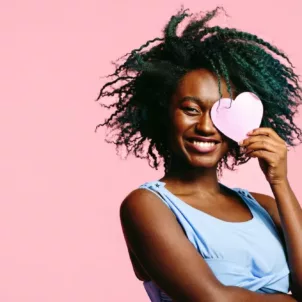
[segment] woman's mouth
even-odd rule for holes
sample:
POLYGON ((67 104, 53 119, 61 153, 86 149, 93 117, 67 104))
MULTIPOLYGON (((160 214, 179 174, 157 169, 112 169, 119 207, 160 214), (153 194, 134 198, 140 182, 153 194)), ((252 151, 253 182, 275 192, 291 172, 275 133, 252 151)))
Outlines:
POLYGON ((217 148, 218 142, 205 142, 193 140, 189 141, 189 139, 187 142, 188 146, 192 151, 196 151, 200 153, 209 153, 215 151, 217 148))

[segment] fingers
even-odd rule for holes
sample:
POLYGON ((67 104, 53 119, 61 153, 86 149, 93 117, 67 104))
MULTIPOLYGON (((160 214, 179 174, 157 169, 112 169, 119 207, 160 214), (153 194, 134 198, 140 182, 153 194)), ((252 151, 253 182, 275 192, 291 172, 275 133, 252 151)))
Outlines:
POLYGON ((287 147, 285 142, 270 128, 259 128, 250 133, 248 138, 238 144, 243 148, 243 152, 248 156, 253 157, 257 157, 258 154, 262 159, 263 154, 270 156, 266 153, 263 153, 264 151, 270 153, 270 155, 277 154, 281 158, 285 155, 287 151, 287 147))
POLYGON ((257 151, 262 150, 270 152, 276 152, 277 150, 278 145, 277 145, 270 141, 266 139, 264 139, 260 140, 251 142, 246 146, 245 147, 245 154, 247 155, 253 152, 257 151))
POLYGON ((264 149, 267 146, 273 146, 278 147, 280 143, 279 141, 274 140, 267 136, 263 135, 258 135, 256 136, 252 136, 246 139, 239 143, 240 146, 242 147, 246 147, 246 148, 251 145, 257 143, 262 145, 264 149))
POLYGON ((272 128, 268 128, 262 127, 263 128, 258 128, 253 130, 248 133, 248 136, 253 136, 262 135, 267 136, 277 141, 285 143, 280 137, 272 128))
POLYGON ((269 151, 263 150, 259 150, 251 152, 246 156, 265 160, 270 166, 275 167, 277 166, 278 158, 277 159, 277 154, 269 151))

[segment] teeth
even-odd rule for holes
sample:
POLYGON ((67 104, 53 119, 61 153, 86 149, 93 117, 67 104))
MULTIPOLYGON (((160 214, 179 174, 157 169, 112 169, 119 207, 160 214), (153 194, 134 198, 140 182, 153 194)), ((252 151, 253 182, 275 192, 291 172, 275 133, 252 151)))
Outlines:
POLYGON ((204 147, 210 147, 215 145, 215 143, 213 142, 198 142, 200 141, 196 142, 198 141, 193 141, 193 144, 204 147))

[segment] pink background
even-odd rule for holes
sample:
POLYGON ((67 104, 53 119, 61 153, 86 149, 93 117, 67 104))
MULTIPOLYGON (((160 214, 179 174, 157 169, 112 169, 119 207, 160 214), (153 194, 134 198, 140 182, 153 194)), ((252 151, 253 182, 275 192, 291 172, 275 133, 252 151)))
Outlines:
MULTIPOLYGON (((171 14, 177 13, 182 1, 96 0, 77 1, 65 0, 39 1, 28 0, 24 1, 2 1, 0 5, 1 60, 0 77, 1 155, 0 159, 1 177, 0 203, 0 302, 12 302, 149 301, 141 283, 135 279, 127 253, 120 225, 118 213, 119 205, 126 194, 144 182, 161 178, 164 170, 155 171, 148 167, 147 162, 130 157, 125 161, 116 157, 114 146, 104 143, 104 129, 94 132, 95 125, 103 121, 104 114, 101 107, 93 101, 104 81, 101 77, 113 71, 110 62, 150 39, 158 36, 171 14)), ((278 45, 290 56, 299 74, 302 70, 301 45, 301 14, 302 4, 300 0, 275 1, 271 0, 237 1, 200 1, 186 0, 185 5, 193 11, 213 9, 218 4, 223 4, 231 19, 221 18, 222 24, 253 32, 278 45)), ((270 194, 270 190, 255 160, 233 173, 225 173, 224 183, 270 194)), ((302 189, 300 181, 302 146, 289 153, 289 179, 296 194, 302 201, 302 189)), ((298 118, 297 122, 301 127, 302 119, 298 118)))

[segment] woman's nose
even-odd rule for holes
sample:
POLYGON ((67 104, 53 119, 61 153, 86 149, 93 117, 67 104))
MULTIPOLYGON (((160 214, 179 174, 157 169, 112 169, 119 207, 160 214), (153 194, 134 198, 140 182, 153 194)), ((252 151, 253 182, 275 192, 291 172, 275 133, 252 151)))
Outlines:
POLYGON ((212 121, 210 114, 210 112, 207 112, 200 117, 199 121, 196 125, 196 130, 203 133, 210 134, 215 133, 216 131, 216 129, 212 121))

